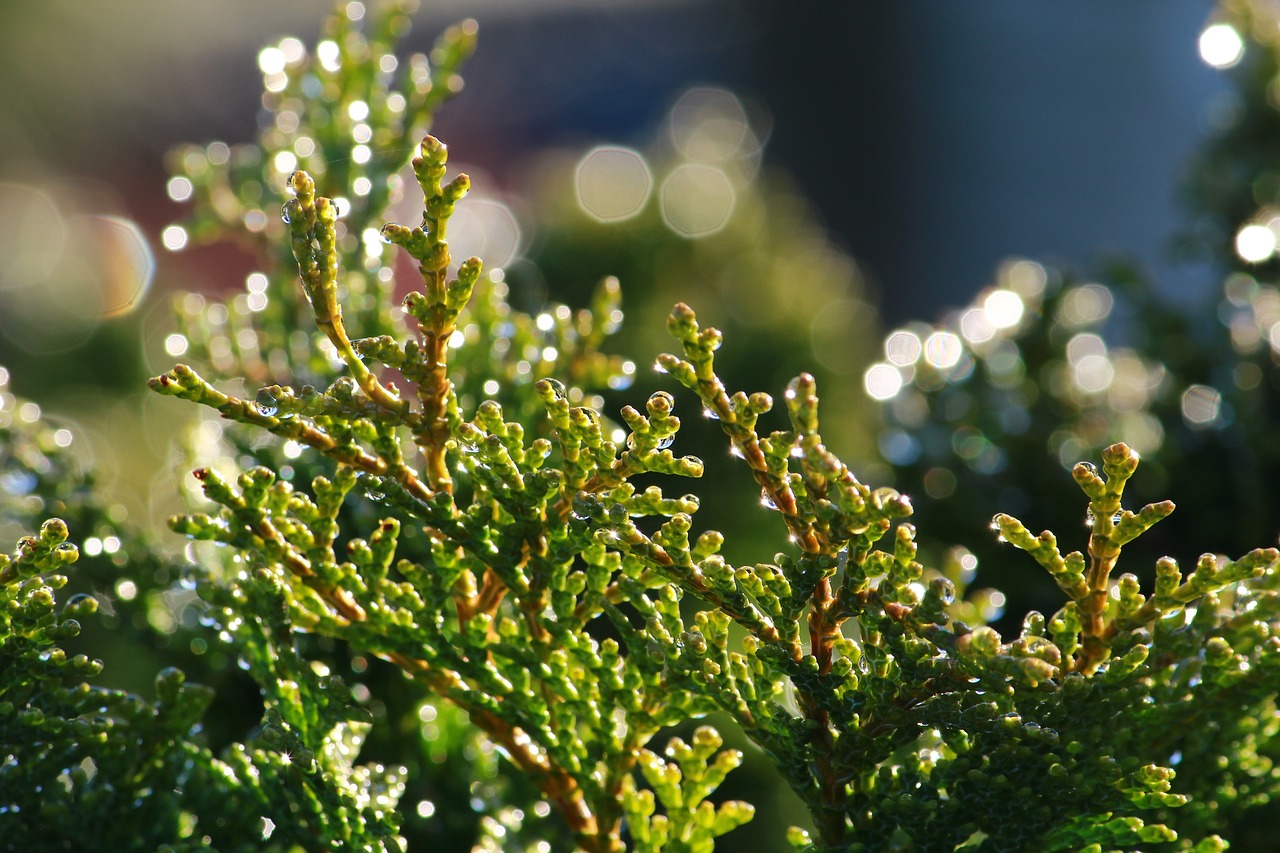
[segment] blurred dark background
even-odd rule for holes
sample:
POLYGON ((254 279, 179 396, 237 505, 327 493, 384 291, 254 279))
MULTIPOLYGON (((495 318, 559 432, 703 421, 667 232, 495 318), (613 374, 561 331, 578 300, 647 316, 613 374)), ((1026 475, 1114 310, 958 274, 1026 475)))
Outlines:
MULTIPOLYGON (((1051 0, 828 4, 707 2, 424 3, 411 43, 420 49, 440 26, 465 14, 482 22, 482 48, 467 70, 467 98, 446 110, 440 132, 503 181, 526 153, 544 146, 634 140, 654 128, 679 92, 696 83, 719 83, 756 103, 770 118, 766 159, 792 172, 831 230, 876 285, 886 324, 933 317, 943 306, 961 304, 989 280, 997 262, 1011 253, 1086 266, 1102 250, 1125 250, 1151 265, 1170 294, 1204 288, 1196 272, 1169 264, 1163 245, 1178 223, 1175 191, 1185 158, 1211 121, 1223 83, 1196 55, 1195 44, 1210 8, 1204 0, 1061 4, 1051 0)), ((23 184, 89 179, 106 204, 138 222, 153 246, 160 227, 177 212, 163 196, 162 155, 180 141, 249 139, 260 83, 254 56, 267 40, 289 32, 311 40, 326 3, 118 3, 105 12, 57 0, 40 4, 5 4, 0 11, 0 181, 23 184)), ((192 284, 168 260, 161 257, 156 289, 192 284)), ((21 357, 7 344, 5 361, 21 357)))

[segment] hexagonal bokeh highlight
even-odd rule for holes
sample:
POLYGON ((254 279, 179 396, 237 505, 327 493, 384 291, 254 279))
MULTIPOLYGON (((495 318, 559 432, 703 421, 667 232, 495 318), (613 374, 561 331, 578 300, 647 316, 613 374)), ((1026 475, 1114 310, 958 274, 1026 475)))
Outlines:
POLYGON ((580 207, 591 217, 602 222, 620 222, 634 217, 642 211, 650 196, 653 186, 652 172, 644 158, 634 149, 615 146, 600 146, 587 153, 578 163, 574 175, 576 193, 580 207))
POLYGON ((660 200, 663 219, 674 232, 687 238, 700 238, 712 235, 723 229, 730 219, 736 203, 736 190, 728 177, 721 169, 701 164, 685 164, 676 168, 663 183, 660 192, 660 200))
POLYGON ((0 186, 0 333, 13 344, 33 354, 51 354, 71 349, 87 340, 101 320, 126 314, 138 306, 149 290, 156 269, 151 248, 135 222, 117 216, 66 214, 50 196, 37 188, 8 184, 0 186))
POLYGON ((139 303, 149 290, 155 271, 155 260, 149 245, 136 224, 126 219, 115 216, 87 216, 77 223, 77 230, 92 244, 97 261, 99 299, 99 310, 103 317, 114 317, 129 313, 139 303))
POLYGON ((462 201, 457 207, 449 223, 449 241, 455 262, 473 256, 481 258, 487 268, 502 268, 518 257, 523 246, 522 230, 516 216, 507 204, 489 197, 473 195, 462 201))
POLYGON ((695 87, 686 91, 673 106, 668 120, 672 142, 684 160, 701 163, 716 163, 757 153, 761 145, 753 132, 745 109, 740 99, 730 91, 716 87, 695 87))

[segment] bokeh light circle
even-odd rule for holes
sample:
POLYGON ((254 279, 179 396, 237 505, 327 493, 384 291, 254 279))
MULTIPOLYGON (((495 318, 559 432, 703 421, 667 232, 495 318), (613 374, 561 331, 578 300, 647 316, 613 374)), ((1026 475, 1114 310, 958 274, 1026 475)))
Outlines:
POLYGON ((1218 23, 1205 27, 1198 40, 1198 47, 1201 58, 1209 65, 1215 68, 1224 69, 1236 65, 1242 57, 1245 49, 1244 41, 1234 27, 1225 23, 1218 23))
POLYGON ((1265 226, 1257 224, 1244 225, 1238 232, 1235 239, 1235 249, 1241 259, 1250 263, 1259 263, 1265 261, 1275 253, 1277 246, 1277 239, 1275 234, 1265 226))
POLYGON ((1206 385, 1192 384, 1184 392, 1181 399, 1181 410, 1184 420, 1194 428, 1205 428, 1215 426, 1221 419, 1222 395, 1217 389, 1206 385))
POLYGON ((1114 298, 1109 289, 1099 284, 1086 284, 1074 288, 1067 292, 1060 301, 1057 312, 1057 319, 1066 326, 1076 326, 1087 325, 1099 322, 1109 315, 1114 305, 1114 298))
POLYGON ((995 329, 1007 329, 1015 326, 1021 321, 1025 307, 1022 299, 1016 292, 1006 289, 994 289, 985 297, 983 304, 983 309, 987 320, 995 329))
POLYGON ((0 252, 12 248, 12 256, 0 259, 6 286, 0 289, 0 332, 10 343, 34 355, 49 355, 73 349, 86 341, 102 320, 134 311, 148 292, 155 272, 154 255, 137 225, 126 218, 108 215, 63 215, 51 199, 37 190, 4 188, 10 197, 22 203, 33 219, 25 225, 18 223, 0 236, 0 252), (30 236, 26 246, 8 246, 8 241, 30 236))
POLYGON ((642 155, 632 149, 614 146, 600 146, 590 151, 579 162, 574 172, 575 187, 580 207, 591 217, 602 222, 618 222, 632 218, 641 212, 650 197, 653 185, 652 172, 642 155))
POLYGON ((23 287, 46 279, 58 264, 67 239, 67 226, 56 204, 47 194, 35 188, 18 184, 0 183, 0 291, 23 287))
POLYGON ((892 364, 878 363, 870 367, 864 375, 864 386, 869 396, 876 400, 887 400, 893 398, 901 389, 903 385, 903 376, 892 364))
POLYGON ((189 238, 186 229, 180 225, 174 224, 166 227, 162 232, 161 237, 162 244, 170 251, 179 251, 186 247, 189 238))
POLYGON ((104 317, 114 317, 128 313, 136 307, 149 290, 155 271, 155 261, 151 248, 137 225, 131 221, 118 216, 90 216, 77 223, 77 230, 92 244, 100 279, 101 312, 104 317))
POLYGON ((936 368, 946 370, 956 366, 963 355, 963 344, 958 336, 950 332, 940 331, 930 335, 924 343, 924 354, 927 361, 936 368))
POLYGON ((669 118, 672 141, 676 149, 685 160, 698 163, 718 163, 735 157, 754 154, 760 146, 751 130, 746 111, 740 99, 730 91, 715 87, 695 87, 686 91, 672 107, 669 118))
POLYGON ((505 267, 519 256, 523 243, 522 229, 514 213, 508 205, 495 199, 472 195, 458 205, 449 223, 449 243, 455 259, 459 260, 473 256, 481 258, 488 268, 505 267))
POLYGON ((894 365, 905 366, 915 364, 919 359, 923 351, 923 345, 918 335, 910 330, 900 330, 888 335, 884 346, 887 359, 894 365))
POLYGON ((736 204, 736 191, 728 176, 718 168, 696 164, 685 164, 676 168, 661 185, 660 198, 663 219, 673 232, 688 238, 700 238, 715 234, 727 225, 736 204))

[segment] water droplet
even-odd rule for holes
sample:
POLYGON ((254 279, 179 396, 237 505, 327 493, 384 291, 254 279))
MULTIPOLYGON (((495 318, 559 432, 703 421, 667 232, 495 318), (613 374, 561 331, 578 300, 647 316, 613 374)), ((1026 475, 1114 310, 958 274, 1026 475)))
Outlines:
POLYGON ((770 510, 776 510, 777 506, 766 488, 761 490, 761 505, 770 510))
POLYGON ((668 436, 661 438, 656 446, 658 450, 662 450, 671 446, 674 442, 674 436, 668 436))
POLYGON ((582 520, 586 520, 591 518, 593 510, 597 508, 598 504, 595 499, 583 493, 580 493, 572 500, 571 511, 574 517, 582 520))
POLYGON ((563 383, 555 379, 548 379, 546 380, 553 391, 555 399, 559 400, 563 400, 566 398, 567 392, 563 383))
POLYGON ((289 206, 286 202, 281 208, 281 220, 286 224, 291 224, 291 218, 289 214, 289 206))
POLYGON ((264 388, 257 393, 256 400, 257 405, 261 414, 267 417, 272 417, 276 416, 279 410, 279 401, 269 390, 264 388))
POLYGON ((703 407, 703 416, 710 419, 714 420, 718 420, 720 419, 719 415, 715 411, 708 407, 703 407))
POLYGON ((1095 522, 1095 518, 1094 514, 1091 509, 1086 511, 1085 524, 1086 527, 1091 528, 1093 527, 1095 522))

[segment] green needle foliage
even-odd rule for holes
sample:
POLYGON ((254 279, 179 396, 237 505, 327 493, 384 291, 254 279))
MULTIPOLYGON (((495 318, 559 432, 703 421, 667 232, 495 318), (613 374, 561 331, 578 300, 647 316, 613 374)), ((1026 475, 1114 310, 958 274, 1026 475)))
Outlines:
MULTIPOLYGON (((395 5, 369 13, 363 32, 344 13, 333 16, 315 58, 283 51, 285 71, 267 71, 268 106, 278 117, 257 147, 180 157, 197 189, 192 233, 213 240, 243 229, 263 253, 249 293, 210 307, 185 299, 184 334, 192 360, 150 380, 153 390, 215 411, 227 428, 194 475, 204 503, 172 518, 171 529, 193 541, 183 578, 196 591, 207 641, 251 676, 262 708, 257 726, 215 746, 202 727, 216 696, 170 667, 156 677, 153 700, 92 684, 103 664, 63 649, 104 599, 87 593, 56 603, 78 553, 62 520, 49 520, 0 563, 0 837, 22 849, 400 850, 432 843, 479 850, 706 851, 754 816, 753 805, 716 795, 744 755, 701 721, 713 714, 760 749, 812 818, 786 837, 796 851, 1226 849, 1232 823, 1277 794, 1280 551, 1265 547, 1233 559, 1204 553, 1188 573, 1164 557, 1147 592, 1123 550, 1175 510, 1171 501, 1125 506, 1140 456, 1123 442, 1101 451, 1101 468, 1083 461, 1053 487, 1089 519, 1081 550, 1062 553, 1056 536, 999 513, 993 533, 1043 567, 1059 592, 1056 613, 1029 612, 1009 640, 990 625, 989 591, 969 591, 973 565, 959 549, 931 562, 918 552, 910 499, 892 488, 868 486, 823 442, 816 380, 803 373, 784 388, 780 414, 768 392, 727 389, 715 366, 723 335, 678 303, 666 322, 676 346, 655 363, 693 410, 704 412, 744 470, 737 484, 780 518, 778 542, 754 561, 733 565, 721 553, 737 531, 698 529, 699 496, 686 493, 704 463, 672 449, 682 427, 675 394, 661 389, 613 414, 601 411, 600 390, 624 387, 635 365, 601 350, 621 318, 618 282, 604 280, 587 310, 554 305, 533 317, 509 306, 501 273, 451 255, 448 226, 471 186, 467 175, 449 175, 447 146, 427 134, 409 165, 424 199, 420 223, 380 225, 400 170, 389 148, 331 160, 357 134, 395 147, 457 88, 456 68, 474 44, 475 26, 458 26, 394 88, 394 46, 407 18, 395 5), (393 312, 389 243, 411 259, 420 279, 393 312), (279 221, 260 217, 276 187, 287 192, 279 221)), ((1 476, 22 477, 32 495, 11 514, 29 527, 42 512, 74 515, 91 490, 8 394, 0 398, 1 476)), ((118 571, 150 567, 126 597, 148 605, 134 630, 152 636, 176 567, 139 536, 118 571)))
POLYGON ((103 664, 80 653, 70 657, 59 644, 81 633, 81 621, 98 610, 98 598, 80 593, 58 607, 54 592, 68 583, 61 571, 76 561, 78 553, 62 520, 45 522, 38 536, 23 537, 12 556, 0 556, 0 657, 5 675, 0 704, 0 739, 9 751, 0 769, 4 838, 11 849, 197 850, 212 846, 232 850, 314 849, 316 838, 361 849, 383 849, 395 830, 392 808, 400 789, 395 776, 380 768, 353 768, 352 761, 360 741, 359 724, 348 723, 353 713, 366 716, 338 686, 280 665, 262 682, 272 693, 264 726, 254 743, 234 746, 218 758, 198 742, 198 723, 214 697, 208 688, 186 685, 182 671, 167 667, 156 676, 154 703, 123 691, 92 686, 86 679, 99 675, 103 664), (302 703, 299 685, 286 677, 295 674, 307 685, 307 701, 302 703))

